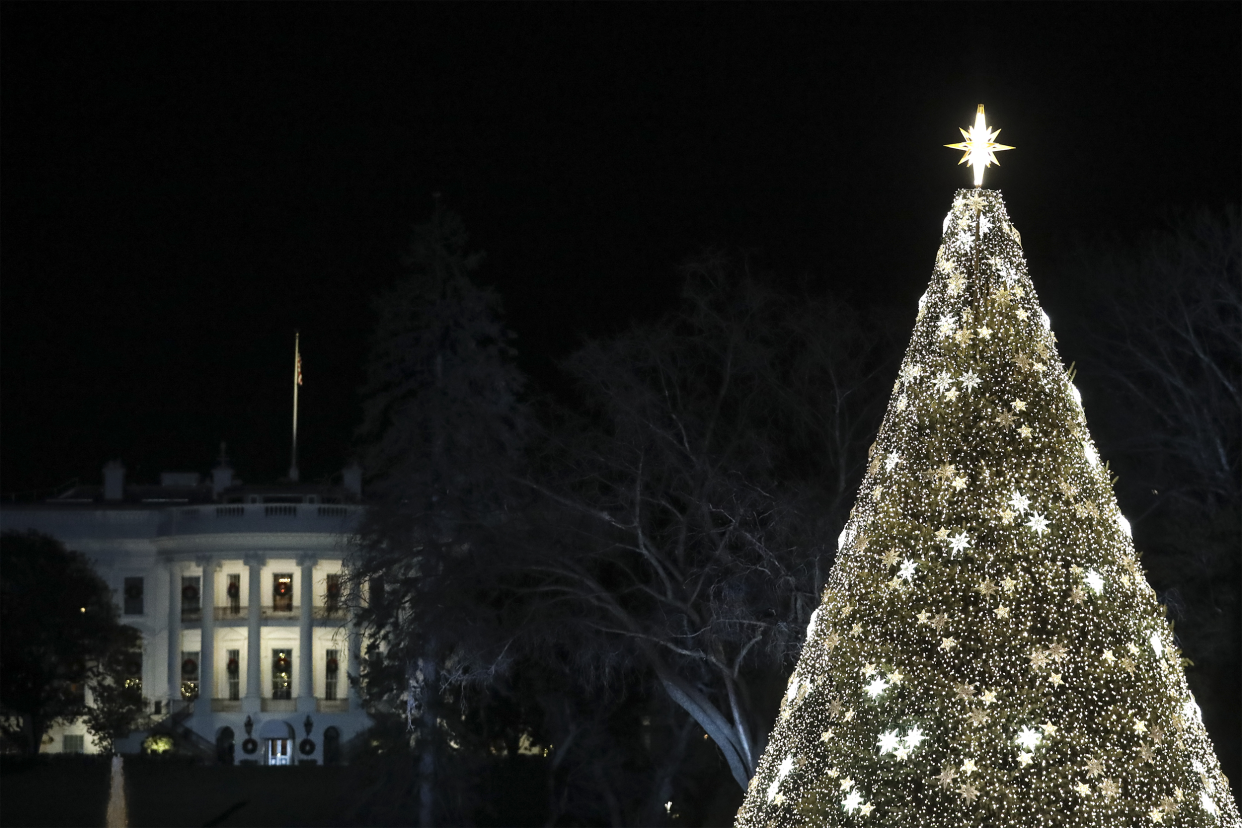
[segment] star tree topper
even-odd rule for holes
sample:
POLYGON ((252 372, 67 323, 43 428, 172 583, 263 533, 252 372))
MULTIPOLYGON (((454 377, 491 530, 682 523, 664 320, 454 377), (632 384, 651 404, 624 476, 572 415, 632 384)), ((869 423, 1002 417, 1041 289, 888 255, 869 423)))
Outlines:
POLYGON ((999 165, 994 152, 1015 148, 1010 146, 995 143, 994 139, 999 136, 999 129, 993 131, 986 125, 984 105, 979 104, 974 125, 969 130, 959 129, 966 141, 958 143, 944 145, 948 148, 962 150, 964 155, 958 164, 966 163, 974 170, 974 187, 982 186, 984 170, 993 163, 999 165))

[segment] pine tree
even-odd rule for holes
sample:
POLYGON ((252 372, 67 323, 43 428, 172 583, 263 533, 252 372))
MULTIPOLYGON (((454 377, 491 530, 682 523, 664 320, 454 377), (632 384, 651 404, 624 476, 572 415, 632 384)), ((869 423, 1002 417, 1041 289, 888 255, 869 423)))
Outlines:
POLYGON ((1109 473, 1090 437, 1078 393, 1057 354, 1056 340, 1027 273, 1018 232, 1011 224, 999 191, 960 190, 946 219, 931 285, 919 304, 915 328, 834 566, 783 701, 776 727, 738 816, 737 826, 995 826, 1242 825, 1184 675, 1181 654, 1134 551, 1128 524, 1116 505, 1109 473))

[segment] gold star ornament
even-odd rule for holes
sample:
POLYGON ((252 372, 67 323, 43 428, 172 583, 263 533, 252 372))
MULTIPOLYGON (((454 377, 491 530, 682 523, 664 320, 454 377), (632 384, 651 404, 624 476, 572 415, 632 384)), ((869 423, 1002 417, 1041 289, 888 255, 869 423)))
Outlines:
POLYGON ((1015 148, 997 143, 993 140, 999 135, 1000 129, 993 130, 986 125, 984 105, 978 105, 975 122, 970 129, 959 129, 966 141, 944 145, 948 148, 962 150, 964 154, 958 165, 965 163, 974 170, 974 187, 982 186, 984 170, 992 164, 1000 165, 995 156, 996 152, 1015 148))

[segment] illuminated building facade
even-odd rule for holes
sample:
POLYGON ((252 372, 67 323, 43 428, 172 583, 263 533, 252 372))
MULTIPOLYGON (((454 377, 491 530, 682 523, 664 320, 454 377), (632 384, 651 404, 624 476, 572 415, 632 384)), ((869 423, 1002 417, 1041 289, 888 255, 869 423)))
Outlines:
MULTIPOLYGON (((0 525, 6 530, 38 530, 89 556, 114 593, 122 621, 142 633, 143 655, 133 672, 148 699, 152 727, 117 743, 122 752, 138 751, 151 734, 166 734, 217 760, 279 765, 309 761, 331 764, 343 761, 348 741, 371 725, 349 680, 360 660, 360 635, 350 619, 343 569, 346 541, 361 519, 361 470, 355 465, 344 470, 339 484, 325 486, 293 482, 274 486, 242 486, 224 459, 206 480, 194 473, 162 473, 159 485, 128 485, 119 461, 104 466, 104 486, 78 486, 50 500, 0 506, 0 525)), ((95 752, 95 745, 82 722, 54 727, 45 738, 44 752, 95 752)))

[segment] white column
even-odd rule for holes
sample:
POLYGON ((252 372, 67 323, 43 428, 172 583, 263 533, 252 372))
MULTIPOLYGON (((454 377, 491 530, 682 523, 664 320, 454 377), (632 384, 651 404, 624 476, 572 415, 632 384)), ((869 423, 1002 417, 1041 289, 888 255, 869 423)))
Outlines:
POLYGON ((297 708, 298 712, 313 712, 316 706, 313 679, 313 614, 314 592, 314 570, 317 560, 311 555, 301 555, 297 561, 300 568, 300 598, 297 708))
POLYGON ((353 711, 361 709, 361 700, 354 684, 350 679, 351 675, 356 676, 360 675, 361 661, 361 632, 354 614, 360 605, 359 600, 360 589, 351 573, 349 580, 349 609, 351 616, 348 626, 348 657, 346 675, 349 709, 353 711))
POLYGON ((211 701, 214 697, 215 604, 215 580, 216 562, 209 556, 201 556, 195 560, 201 568, 201 590, 200 594, 201 618, 201 638, 199 664, 199 696, 201 711, 195 712, 211 713, 211 701))
POLYGON ((180 699, 181 651, 181 562, 169 560, 168 564, 169 578, 168 660, 168 708, 170 713, 180 699))
POLYGON ((262 556, 248 555, 245 559, 249 575, 247 660, 246 661, 246 689, 243 701, 243 712, 259 712, 261 708, 261 649, 260 644, 261 622, 262 570, 266 562, 262 556))

